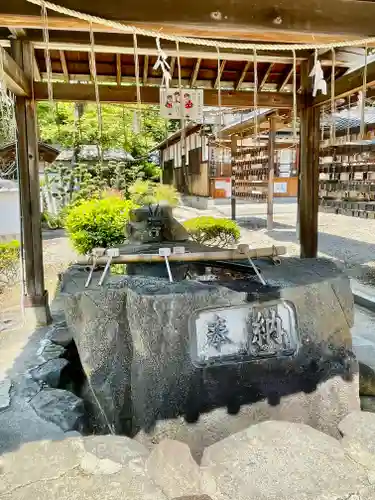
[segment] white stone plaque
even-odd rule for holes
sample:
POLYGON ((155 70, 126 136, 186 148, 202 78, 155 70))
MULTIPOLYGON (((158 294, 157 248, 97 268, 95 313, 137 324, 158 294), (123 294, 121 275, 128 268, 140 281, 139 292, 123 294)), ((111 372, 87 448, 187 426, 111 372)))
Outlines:
POLYGON ((234 362, 263 358, 291 356, 296 352, 298 345, 295 310, 291 304, 285 301, 271 301, 265 303, 207 309, 197 311, 191 323, 191 353, 193 363, 200 365, 234 362))

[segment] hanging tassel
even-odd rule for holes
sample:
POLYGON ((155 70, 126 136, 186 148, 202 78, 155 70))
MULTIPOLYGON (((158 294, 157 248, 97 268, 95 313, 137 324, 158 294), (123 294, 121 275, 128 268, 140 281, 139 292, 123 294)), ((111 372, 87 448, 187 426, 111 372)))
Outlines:
POLYGON ((322 91, 320 92, 324 95, 328 94, 327 93, 327 84, 325 80, 324 79, 324 74, 321 65, 320 61, 317 58, 317 50, 315 53, 315 63, 313 68, 309 75, 309 76, 314 78, 313 91, 313 97, 316 97, 318 91, 322 91))
POLYGON ((158 70, 160 68, 162 72, 162 80, 161 87, 165 86, 166 89, 169 89, 172 77, 170 71, 171 69, 169 64, 167 61, 168 56, 166 54, 161 48, 160 42, 160 38, 156 38, 156 42, 158 57, 156 62, 153 67, 154 70, 158 70))

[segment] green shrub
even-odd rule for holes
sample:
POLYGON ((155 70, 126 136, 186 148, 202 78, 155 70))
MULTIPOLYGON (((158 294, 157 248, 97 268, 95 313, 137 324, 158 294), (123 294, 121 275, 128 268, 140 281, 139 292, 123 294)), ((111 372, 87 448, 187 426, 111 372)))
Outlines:
POLYGON ((86 254, 96 247, 108 248, 123 243, 125 239, 125 226, 128 220, 129 212, 134 206, 132 202, 116 197, 108 197, 101 199, 96 199, 85 201, 70 208, 66 216, 65 223, 66 229, 75 249, 82 254, 86 254))
POLYGON ((50 229, 59 229, 63 227, 63 220, 60 216, 60 214, 55 215, 46 211, 42 213, 42 225, 47 227, 50 229))
POLYGON ((15 240, 10 242, 0 244, 0 286, 5 284, 12 285, 17 278, 19 266, 20 246, 18 241, 15 240))
POLYGON ((227 247, 239 241, 240 235, 240 229, 235 221, 206 216, 202 216, 187 220, 183 224, 185 228, 188 232, 191 238, 199 243, 210 246, 227 247))
POLYGON ((137 180, 129 189, 130 199, 136 204, 142 206, 151 203, 158 203, 165 202, 174 207, 178 205, 179 201, 179 195, 176 189, 172 185, 161 184, 149 181, 137 180))

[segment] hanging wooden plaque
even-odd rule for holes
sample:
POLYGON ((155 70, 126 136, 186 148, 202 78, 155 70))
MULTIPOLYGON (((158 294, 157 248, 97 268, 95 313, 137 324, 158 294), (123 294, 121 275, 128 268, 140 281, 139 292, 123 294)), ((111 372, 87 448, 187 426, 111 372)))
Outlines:
POLYGON ((172 119, 188 119, 193 121, 197 121, 203 118, 203 89, 177 89, 169 88, 171 89, 160 88, 160 113, 163 118, 172 119))

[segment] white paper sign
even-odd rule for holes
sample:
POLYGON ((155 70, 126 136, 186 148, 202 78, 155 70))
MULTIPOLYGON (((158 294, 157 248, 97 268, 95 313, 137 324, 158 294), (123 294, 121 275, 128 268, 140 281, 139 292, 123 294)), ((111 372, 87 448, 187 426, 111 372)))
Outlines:
POLYGON ((169 88, 171 89, 160 88, 160 113, 161 117, 169 119, 180 119, 184 118, 196 121, 203 119, 203 90, 201 89, 176 89, 169 88))
POLYGON ((274 193, 282 194, 286 194, 287 192, 287 182, 275 182, 274 185, 274 193))

